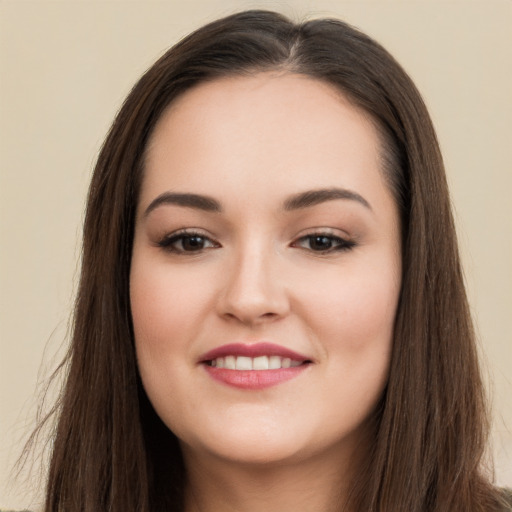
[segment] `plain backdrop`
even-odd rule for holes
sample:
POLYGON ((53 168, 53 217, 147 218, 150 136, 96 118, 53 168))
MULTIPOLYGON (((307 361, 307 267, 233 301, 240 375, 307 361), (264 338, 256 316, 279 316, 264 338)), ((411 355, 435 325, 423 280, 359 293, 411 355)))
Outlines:
POLYGON ((323 0, 253 1, 233 0, 109 1, 0 1, 0 154, 1 158, 0 195, 0 508, 37 508, 41 485, 33 475, 26 485, 8 478, 12 467, 33 424, 42 386, 65 350, 67 329, 78 272, 81 226, 87 185, 101 142, 122 100, 141 73, 171 45, 196 27, 216 18, 246 8, 270 8, 300 19, 313 16, 337 16, 362 29, 383 44, 409 72, 424 96, 437 129, 448 172, 470 298, 480 340, 484 369, 488 376, 494 412, 494 450, 496 454, 496 476, 498 483, 512 485, 512 201, 512 0, 333 1, 323 0))

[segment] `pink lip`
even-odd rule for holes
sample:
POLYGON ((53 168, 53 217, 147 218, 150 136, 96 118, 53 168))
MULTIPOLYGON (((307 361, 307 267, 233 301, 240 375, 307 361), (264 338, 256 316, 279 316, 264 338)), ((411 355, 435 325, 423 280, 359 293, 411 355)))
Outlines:
POLYGON ((275 344, 266 342, 259 342, 261 343, 248 344, 236 343, 224 345, 211 350, 200 357, 200 362, 206 362, 221 357, 225 357, 230 355, 250 357, 253 358, 266 355, 271 356, 279 356, 285 358, 289 358, 296 361, 306 361, 311 360, 306 356, 298 353, 291 350, 275 344))
POLYGON ((263 342, 251 344, 243 344, 239 343, 223 345, 212 350, 201 356, 200 362, 207 373, 215 380, 232 387, 248 390, 259 390, 280 384, 296 377, 309 367, 311 360, 306 356, 272 343, 263 342), (214 359, 228 355, 249 357, 253 358, 266 355, 270 356, 274 355, 303 362, 300 366, 268 370, 231 370, 211 366, 206 363, 214 359))
POLYGON ((295 367, 270 370, 230 370, 209 366, 205 364, 203 367, 212 378, 224 384, 241 389, 252 390, 258 390, 270 387, 287 381, 296 377, 310 366, 310 364, 305 364, 295 367))

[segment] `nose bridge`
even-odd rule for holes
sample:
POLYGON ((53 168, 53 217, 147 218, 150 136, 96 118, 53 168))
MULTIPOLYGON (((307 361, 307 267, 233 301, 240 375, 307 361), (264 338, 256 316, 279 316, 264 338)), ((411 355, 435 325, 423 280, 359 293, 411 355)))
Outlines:
POLYGON ((275 319, 285 314, 288 309, 288 301, 279 271, 279 256, 271 245, 260 237, 254 237, 242 243, 234 250, 231 266, 228 270, 226 277, 223 298, 221 302, 222 314, 236 318, 245 323, 256 323, 271 319, 275 319))

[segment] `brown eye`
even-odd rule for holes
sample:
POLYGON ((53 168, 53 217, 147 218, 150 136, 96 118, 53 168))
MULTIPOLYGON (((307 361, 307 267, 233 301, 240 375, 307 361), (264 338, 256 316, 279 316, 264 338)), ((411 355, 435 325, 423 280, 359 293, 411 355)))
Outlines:
POLYGON ((204 237, 198 236, 182 236, 180 241, 183 251, 194 251, 201 250, 204 248, 206 241, 204 237))
POLYGON ((207 237, 197 233, 178 233, 166 237, 158 243, 158 245, 168 251, 178 253, 187 253, 200 252, 206 249, 211 248, 219 247, 218 244, 207 237))
POLYGON ((355 246, 354 242, 332 235, 319 233, 305 236, 300 238, 294 245, 304 249, 319 253, 326 253, 338 251, 348 250, 355 246))
POLYGON ((319 235, 321 236, 312 236, 308 237, 309 247, 310 245, 311 250, 316 251, 323 251, 328 250, 332 248, 334 243, 332 237, 330 237, 319 235))

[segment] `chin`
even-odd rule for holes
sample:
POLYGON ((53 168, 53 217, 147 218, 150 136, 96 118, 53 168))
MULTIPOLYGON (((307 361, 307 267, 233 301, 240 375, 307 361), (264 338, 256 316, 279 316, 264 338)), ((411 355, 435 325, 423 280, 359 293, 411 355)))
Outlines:
POLYGON ((267 465, 277 463, 285 463, 295 459, 303 446, 309 444, 296 435, 290 435, 290 429, 281 424, 269 425, 268 421, 258 422, 248 420, 232 422, 228 425, 224 422, 218 423, 210 421, 207 429, 195 433, 188 431, 186 435, 180 437, 180 432, 175 430, 176 435, 180 439, 185 456, 190 453, 206 455, 232 463, 241 464, 267 465))
POLYGON ((200 436, 183 440, 182 446, 185 456, 193 454, 193 458, 207 456, 227 464, 232 464, 258 467, 279 466, 291 465, 325 456, 326 454, 333 455, 336 451, 342 458, 347 449, 351 452, 355 442, 354 436, 355 432, 339 436, 340 432, 327 432, 318 425, 287 426, 282 424, 271 424, 267 421, 257 422, 253 421, 238 422, 229 426, 225 424, 215 426, 207 433, 202 431, 200 436))
POLYGON ((195 454, 206 454, 213 458, 228 464, 253 467, 253 468, 284 465, 291 464, 299 461, 303 456, 299 447, 295 445, 284 444, 276 440, 275 443, 264 445, 263 441, 253 439, 242 443, 232 440, 225 440, 218 443, 214 446, 208 445, 183 447, 185 458, 187 457, 187 451, 191 451, 195 454))

